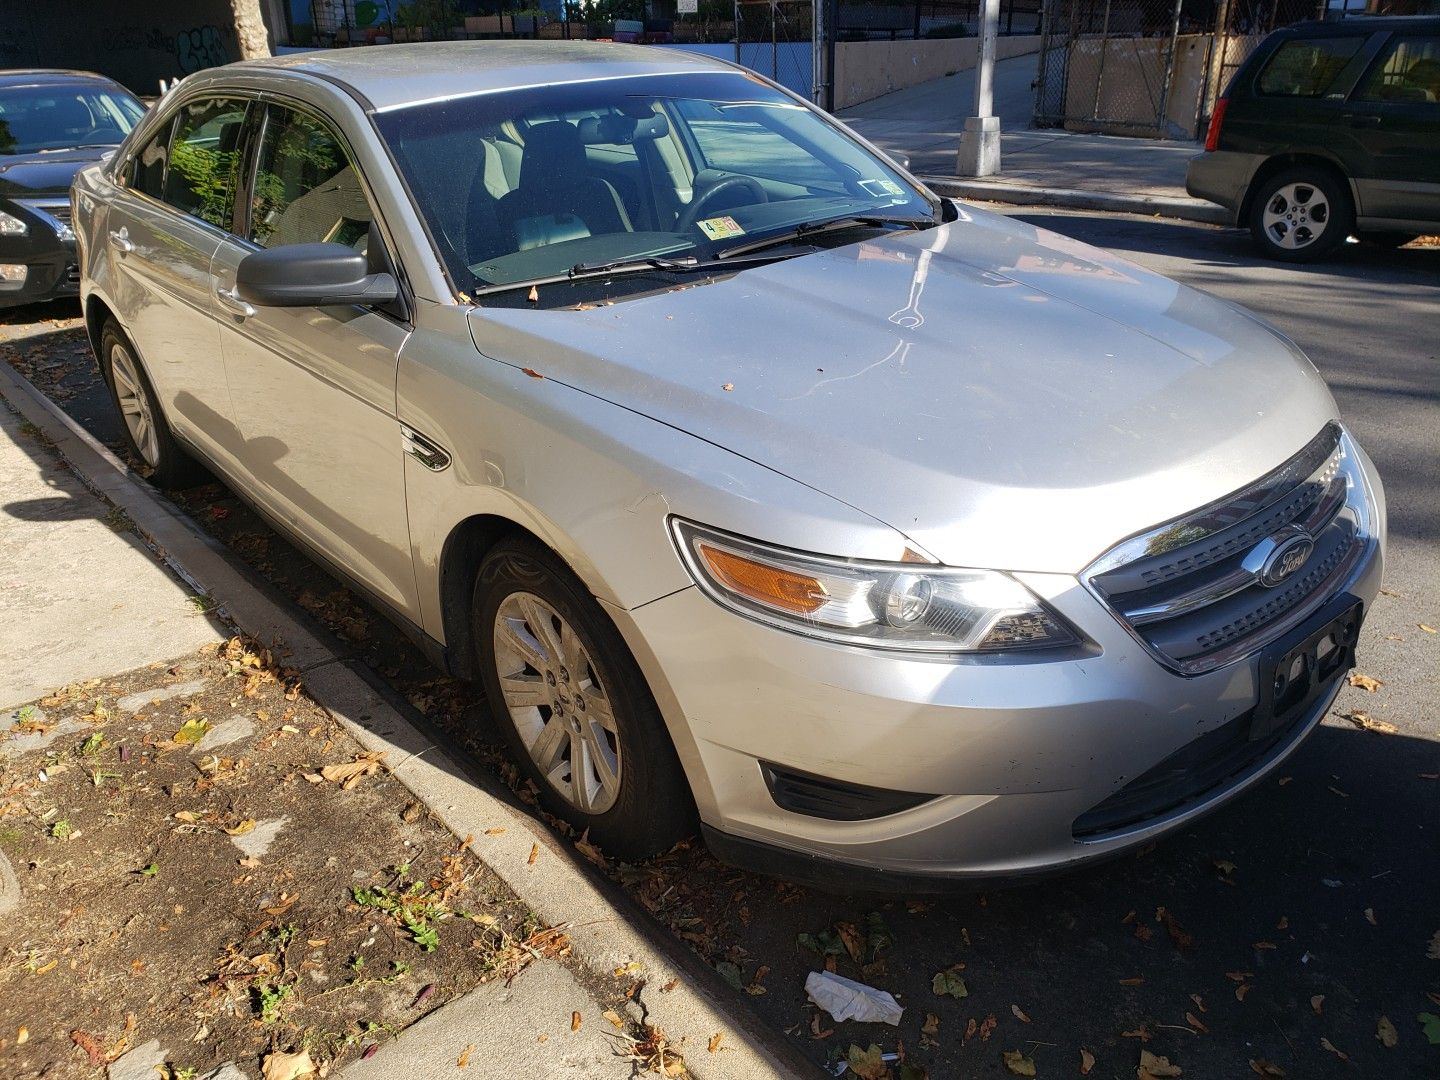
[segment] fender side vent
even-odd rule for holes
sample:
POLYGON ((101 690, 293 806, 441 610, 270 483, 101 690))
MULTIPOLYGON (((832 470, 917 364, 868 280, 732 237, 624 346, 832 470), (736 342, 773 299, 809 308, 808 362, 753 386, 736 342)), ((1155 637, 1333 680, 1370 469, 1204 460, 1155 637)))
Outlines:
POLYGON ((808 816, 837 821, 857 821, 880 817, 904 811, 937 797, 933 795, 889 790, 844 782, 761 762, 762 774, 775 803, 783 809, 808 816))

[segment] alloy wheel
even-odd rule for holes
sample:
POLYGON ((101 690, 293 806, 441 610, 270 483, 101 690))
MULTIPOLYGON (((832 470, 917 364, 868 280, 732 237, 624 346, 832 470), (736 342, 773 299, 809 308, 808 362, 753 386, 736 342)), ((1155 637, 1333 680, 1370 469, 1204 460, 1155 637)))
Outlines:
POLYGON ((577 810, 588 815, 600 815, 612 807, 620 794, 622 766, 618 729, 604 678, 574 629, 550 604, 534 594, 514 591, 497 608, 493 628, 494 660, 504 702, 523 745, 546 780, 577 810))
POLYGON ((155 412, 134 358, 122 344, 113 343, 110 354, 110 368, 116 396, 124 422, 135 446, 146 465, 154 468, 159 464, 160 450, 159 438, 155 422, 155 412))
POLYGON ((1300 250, 1311 246, 1323 236, 1331 218, 1331 207, 1325 193, 1313 183, 1293 182, 1279 188, 1269 196, 1262 213, 1262 227, 1267 237, 1278 247, 1288 250, 1300 250))

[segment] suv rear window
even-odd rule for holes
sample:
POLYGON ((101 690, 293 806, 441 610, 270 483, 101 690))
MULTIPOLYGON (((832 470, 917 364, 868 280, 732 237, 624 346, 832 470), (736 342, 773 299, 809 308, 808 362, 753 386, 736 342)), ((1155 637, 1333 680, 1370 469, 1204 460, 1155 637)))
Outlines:
POLYGON ((1263 95, 1314 98, 1324 95, 1351 58, 1359 51, 1365 40, 1363 36, 1288 41, 1278 48, 1259 75, 1258 90, 1263 95))

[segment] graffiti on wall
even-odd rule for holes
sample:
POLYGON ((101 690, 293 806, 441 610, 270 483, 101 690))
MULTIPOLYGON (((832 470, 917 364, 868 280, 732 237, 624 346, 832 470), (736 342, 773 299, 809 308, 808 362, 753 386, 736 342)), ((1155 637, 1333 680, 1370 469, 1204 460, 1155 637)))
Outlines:
POLYGON ((175 38, 175 52, 182 71, 186 74, 205 68, 223 65, 230 60, 220 29, 212 24, 179 32, 175 38))

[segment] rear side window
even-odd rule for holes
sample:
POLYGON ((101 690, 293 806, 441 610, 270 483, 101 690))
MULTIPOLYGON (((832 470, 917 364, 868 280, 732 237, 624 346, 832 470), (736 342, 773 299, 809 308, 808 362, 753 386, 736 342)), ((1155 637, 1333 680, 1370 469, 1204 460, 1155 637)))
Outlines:
POLYGON ((1377 60, 1357 94, 1359 100, 1416 104, 1440 105, 1440 37, 1396 37, 1377 60))
POLYGON ((163 200, 181 211, 228 230, 232 222, 241 133, 244 125, 246 101, 238 98, 212 98, 190 103, 180 109, 170 149, 170 159, 164 182, 163 200))
POLYGON ((1329 91, 1336 78, 1352 57, 1359 51, 1365 40, 1362 36, 1294 40, 1283 43, 1266 64, 1259 77, 1258 90, 1263 95, 1309 98, 1321 97, 1329 91))
POLYGON ((131 159, 131 170, 128 187, 156 199, 163 199, 165 171, 169 150, 169 143, 174 121, 173 116, 157 132, 131 159))

